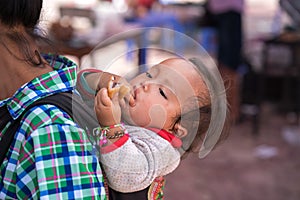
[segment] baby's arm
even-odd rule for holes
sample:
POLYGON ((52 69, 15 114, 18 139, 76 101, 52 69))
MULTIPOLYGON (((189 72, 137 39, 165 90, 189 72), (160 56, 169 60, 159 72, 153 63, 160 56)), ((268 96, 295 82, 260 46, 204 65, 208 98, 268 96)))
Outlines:
POLYGON ((79 92, 84 98, 84 99, 88 99, 93 101, 95 96, 96 91, 98 91, 102 88, 106 88, 112 76, 114 76, 116 81, 119 82, 127 82, 125 79, 117 75, 112 74, 110 73, 95 69, 83 69, 85 70, 81 70, 78 74, 78 79, 76 85, 77 89, 79 92))
POLYGON ((169 142, 150 130, 138 127, 129 126, 125 126, 127 131, 129 132, 130 137, 125 136, 115 143, 100 149, 101 152, 100 159, 106 173, 110 187, 118 191, 126 193, 127 192, 132 192, 142 190, 150 185, 156 177, 167 175, 176 169, 180 161, 180 153, 169 142))

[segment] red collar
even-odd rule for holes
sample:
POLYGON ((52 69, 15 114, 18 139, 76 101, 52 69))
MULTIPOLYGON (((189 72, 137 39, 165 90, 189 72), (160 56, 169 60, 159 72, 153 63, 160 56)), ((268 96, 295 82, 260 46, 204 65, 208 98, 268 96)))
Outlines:
POLYGON ((147 128, 150 130, 156 133, 163 138, 171 143, 171 144, 174 148, 178 148, 182 146, 182 142, 181 139, 180 139, 171 133, 167 131, 162 129, 152 128, 147 128))

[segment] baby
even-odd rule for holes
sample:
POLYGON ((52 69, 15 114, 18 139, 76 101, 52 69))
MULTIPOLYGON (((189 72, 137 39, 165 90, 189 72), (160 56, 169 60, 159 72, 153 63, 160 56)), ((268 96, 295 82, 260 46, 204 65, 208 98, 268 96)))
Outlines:
MULTIPOLYGON (((212 97, 210 93, 210 89, 197 68, 192 62, 179 58, 170 58, 152 67, 145 73, 141 74, 134 78, 128 83, 122 79, 123 83, 130 86, 131 90, 124 98, 120 98, 118 93, 109 98, 107 86, 107 78, 100 79, 100 82, 105 82, 105 84, 99 83, 100 87, 95 99, 95 110, 100 127, 95 130, 99 135, 100 152, 100 159, 108 180, 109 187, 117 191, 127 193, 141 190, 149 186, 154 183, 161 186, 162 177, 172 172, 177 168, 184 153, 199 151, 202 142, 207 136, 212 115, 212 97)), ((225 130, 222 125, 221 129, 217 129, 213 128, 212 130, 219 131, 216 135, 220 136, 221 132, 225 130)), ((121 78, 116 76, 116 83, 121 78)))

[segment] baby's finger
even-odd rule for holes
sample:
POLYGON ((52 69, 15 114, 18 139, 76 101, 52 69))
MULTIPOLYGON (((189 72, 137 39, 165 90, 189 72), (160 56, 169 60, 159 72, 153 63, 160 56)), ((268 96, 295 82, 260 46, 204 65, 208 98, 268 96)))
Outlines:
POLYGON ((119 98, 119 92, 116 92, 113 96, 111 100, 114 105, 118 104, 119 98))
POLYGON ((126 106, 126 102, 125 98, 121 98, 123 99, 119 99, 119 105, 122 107, 120 108, 124 108, 126 106))
POLYGON ((102 105, 108 107, 106 106, 111 106, 112 102, 110 98, 108 96, 107 90, 106 88, 102 88, 97 94, 95 101, 95 106, 96 104, 96 100, 98 105, 102 105))

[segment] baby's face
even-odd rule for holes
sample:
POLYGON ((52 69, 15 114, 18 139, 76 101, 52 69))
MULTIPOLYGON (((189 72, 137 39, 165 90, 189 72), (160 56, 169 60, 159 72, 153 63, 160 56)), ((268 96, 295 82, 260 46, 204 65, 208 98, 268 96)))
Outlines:
POLYGON ((198 95, 200 90, 206 90, 206 87, 201 77, 193 67, 191 64, 184 60, 175 58, 177 59, 171 59, 164 61, 159 64, 152 67, 148 72, 141 74, 130 81, 133 88, 132 94, 134 101, 131 101, 130 104, 123 108, 123 119, 131 124, 144 127, 153 127, 168 130, 172 129, 176 121, 181 114, 187 112, 187 109, 191 109, 191 104, 190 99, 198 95))

